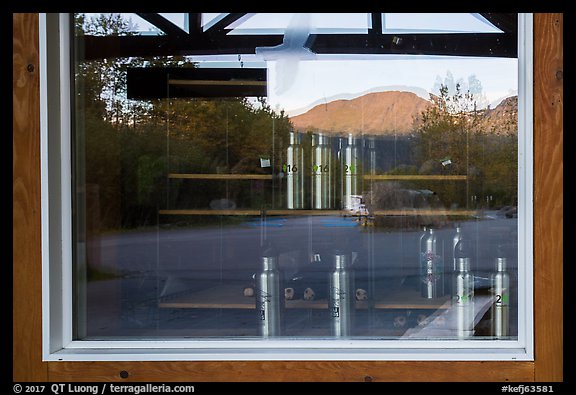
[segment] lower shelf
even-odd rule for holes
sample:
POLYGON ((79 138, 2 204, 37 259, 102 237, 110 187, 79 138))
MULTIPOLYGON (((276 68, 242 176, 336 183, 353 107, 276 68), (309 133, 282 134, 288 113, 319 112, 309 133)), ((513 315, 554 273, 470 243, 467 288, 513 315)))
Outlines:
MULTIPOLYGON (((215 287, 193 292, 163 297, 159 304, 159 308, 188 309, 255 309, 255 298, 243 296, 243 286, 220 285, 215 287)), ((374 301, 356 301, 356 309, 367 309, 371 306, 376 309, 445 309, 450 307, 450 296, 445 296, 435 299, 424 299, 416 291, 401 289, 392 294, 375 296, 374 301)), ((299 300, 286 300, 285 307, 291 309, 328 309, 327 300, 299 300)))

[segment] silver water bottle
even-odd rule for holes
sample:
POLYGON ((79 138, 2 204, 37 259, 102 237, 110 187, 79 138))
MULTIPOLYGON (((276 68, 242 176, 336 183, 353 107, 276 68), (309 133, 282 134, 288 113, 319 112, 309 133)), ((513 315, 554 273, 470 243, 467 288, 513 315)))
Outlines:
POLYGON ((331 318, 331 332, 333 336, 340 337, 350 336, 353 326, 355 303, 354 275, 350 263, 349 257, 341 252, 336 252, 334 256, 333 268, 329 276, 329 307, 331 318))
POLYGON ((421 241, 420 283, 421 296, 428 299, 433 299, 443 295, 443 272, 442 257, 438 254, 437 239, 434 229, 428 227, 428 233, 421 241))
MULTIPOLYGON (((376 148, 375 137, 369 137, 366 141, 367 147, 365 153, 365 167, 367 174, 374 177, 377 173, 376 148)), ((375 195, 373 189, 374 182, 375 180, 371 178, 370 183, 369 201, 374 204, 375 195)))
POLYGON ((453 293, 452 304, 455 311, 456 323, 456 333, 459 338, 466 338, 474 335, 474 317, 475 313, 474 306, 474 276, 470 269, 470 257, 459 253, 456 259, 456 269, 453 280, 453 293))
POLYGON ((491 310, 491 329, 492 335, 498 338, 501 338, 509 336, 509 297, 510 281, 506 266, 507 266, 507 260, 503 257, 496 258, 496 272, 491 277, 492 292, 494 297, 494 301, 491 310))
POLYGON ((453 271, 456 271, 457 262, 456 255, 457 255, 456 251, 456 247, 459 241, 462 240, 462 235, 460 226, 457 224, 455 229, 455 233, 452 240, 452 249, 453 267, 453 271))
POLYGON ((375 137, 369 137, 367 141, 367 145, 366 158, 367 162, 366 169, 370 175, 377 175, 376 147, 375 137))
POLYGON ((285 172, 287 176, 287 209, 303 209, 304 207, 304 154, 303 149, 300 143, 300 134, 291 131, 289 134, 289 145, 287 149, 287 160, 285 172))
POLYGON ((260 270, 256 275, 256 307, 258 323, 258 331, 260 336, 267 338, 281 335, 281 309, 284 298, 284 294, 281 288, 280 273, 278 268, 277 257, 275 253, 271 250, 266 250, 261 259, 261 266, 260 270))
POLYGON ((329 142, 329 138, 323 134, 312 135, 312 165, 311 200, 313 209, 329 209, 333 208, 334 201, 334 197, 331 172, 332 162, 332 151, 329 142))
POLYGON ((355 196, 360 195, 360 158, 359 149, 357 145, 357 139, 350 133, 347 140, 347 146, 342 149, 341 156, 342 182, 342 209, 347 210, 351 210, 357 206, 355 196))

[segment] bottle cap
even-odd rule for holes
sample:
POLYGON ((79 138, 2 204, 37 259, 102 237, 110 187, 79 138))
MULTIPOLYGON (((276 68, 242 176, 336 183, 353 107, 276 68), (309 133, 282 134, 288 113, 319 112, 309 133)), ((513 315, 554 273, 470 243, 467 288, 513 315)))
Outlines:
POLYGON ((470 269, 470 258, 466 257, 461 257, 457 259, 457 271, 464 272, 468 272, 470 269))
POLYGON ((277 268, 277 258, 274 256, 263 256, 262 259, 262 269, 265 270, 276 270, 277 268))
POLYGON ((502 272, 506 270, 507 266, 507 259, 504 257, 499 257, 497 258, 496 259, 496 269, 498 272, 502 272))
POLYGON ((344 269, 348 268, 348 256, 343 253, 338 251, 339 252, 335 252, 334 259, 334 268, 337 269, 344 269))
POLYGON ((321 133, 319 133, 316 137, 317 146, 318 145, 325 145, 329 143, 329 137, 321 133))

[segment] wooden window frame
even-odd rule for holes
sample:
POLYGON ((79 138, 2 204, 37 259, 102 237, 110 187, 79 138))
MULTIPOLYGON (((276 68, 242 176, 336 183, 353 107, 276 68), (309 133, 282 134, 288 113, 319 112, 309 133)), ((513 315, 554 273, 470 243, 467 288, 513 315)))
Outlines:
POLYGON ((534 220, 534 325, 535 361, 453 361, 291 361, 125 362, 42 362, 42 265, 40 155, 40 122, 39 15, 35 13, 13 14, 13 301, 13 381, 247 381, 273 380, 280 381, 363 381, 369 376, 374 381, 419 381, 424 378, 431 381, 561 381, 563 377, 563 277, 563 119, 563 14, 534 14, 534 220), (120 370, 130 373, 126 379, 119 378, 120 370))

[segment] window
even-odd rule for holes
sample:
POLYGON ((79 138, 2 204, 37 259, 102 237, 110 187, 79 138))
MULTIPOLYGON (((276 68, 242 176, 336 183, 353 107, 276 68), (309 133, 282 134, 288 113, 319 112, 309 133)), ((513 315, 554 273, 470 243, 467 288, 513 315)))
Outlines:
POLYGON ((45 291, 50 298, 46 335, 49 358, 125 358, 145 352, 149 359, 183 358, 194 359, 531 359, 531 164, 529 14, 350 14, 348 18, 326 14, 137 14, 46 15, 46 47, 59 45, 58 56, 47 55, 48 73, 58 77, 47 82, 46 146, 51 240, 45 291), (63 236, 55 243, 53 229, 63 236))

